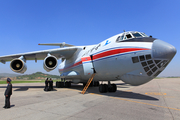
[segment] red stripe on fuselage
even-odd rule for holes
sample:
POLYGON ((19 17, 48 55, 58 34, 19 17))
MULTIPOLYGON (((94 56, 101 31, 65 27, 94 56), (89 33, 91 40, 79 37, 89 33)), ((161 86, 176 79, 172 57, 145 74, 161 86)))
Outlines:
MULTIPOLYGON (((141 48, 119 48, 121 49, 116 49, 107 51, 100 53, 99 53, 95 55, 93 55, 93 60, 94 60, 105 57, 113 55, 118 54, 129 52, 136 51, 146 50, 150 50, 151 49, 141 48)), ((68 67, 63 69, 59 69, 59 71, 61 71, 74 67, 79 65, 83 63, 81 62, 87 62, 91 60, 91 58, 89 55, 88 57, 84 57, 80 59, 82 60, 68 67)))
POLYGON ((59 71, 63 71, 63 70, 71 68, 82 64, 82 61, 80 61, 70 66, 63 69, 59 69, 59 71))
POLYGON ((106 51, 95 55, 93 55, 93 60, 94 60, 105 57, 113 55, 118 54, 129 52, 136 51, 144 50, 148 50, 150 49, 140 48, 122 48, 118 49, 106 51))
POLYGON ((82 64, 82 61, 80 61, 71 66, 72 67, 78 66, 78 65, 82 64))
POLYGON ((91 57, 89 56, 87 57, 85 57, 81 58, 82 62, 86 62, 91 61, 91 57))

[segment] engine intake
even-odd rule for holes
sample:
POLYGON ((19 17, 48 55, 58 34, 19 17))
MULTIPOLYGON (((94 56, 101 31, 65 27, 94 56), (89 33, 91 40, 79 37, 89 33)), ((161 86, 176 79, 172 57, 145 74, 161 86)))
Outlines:
POLYGON ((12 60, 10 64, 10 66, 11 70, 17 73, 24 73, 27 69, 27 67, 24 61, 20 58, 16 58, 12 60))
POLYGON ((44 60, 43 66, 46 71, 48 72, 55 69, 57 66, 58 61, 56 57, 51 55, 48 55, 44 60))

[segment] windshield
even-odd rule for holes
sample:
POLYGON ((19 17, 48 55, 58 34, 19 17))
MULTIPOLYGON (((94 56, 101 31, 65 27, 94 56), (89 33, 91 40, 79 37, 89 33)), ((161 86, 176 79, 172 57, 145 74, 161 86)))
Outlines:
POLYGON ((127 32, 123 34, 117 38, 117 41, 121 41, 134 38, 149 37, 144 33, 140 32, 127 32))
POLYGON ((138 33, 133 33, 133 35, 135 38, 144 37, 138 33))
POLYGON ((145 37, 150 37, 144 33, 140 33, 145 37))

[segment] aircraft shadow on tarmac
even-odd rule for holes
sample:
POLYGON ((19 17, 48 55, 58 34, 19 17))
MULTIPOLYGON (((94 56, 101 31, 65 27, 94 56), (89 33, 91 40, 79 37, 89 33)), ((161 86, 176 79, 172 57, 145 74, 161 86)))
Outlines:
POLYGON ((158 101, 159 99, 146 95, 138 93, 125 91, 121 91, 117 90, 116 93, 105 93, 101 94, 104 95, 114 97, 125 98, 136 99, 145 100, 149 100, 158 101))
MULTIPOLYGON (((160 99, 157 99, 157 98, 142 94, 133 92, 125 91, 118 90, 114 93, 109 93, 111 92, 105 93, 100 93, 99 91, 99 87, 89 87, 86 92, 85 94, 92 93, 103 95, 111 97, 127 98, 132 99, 148 100, 158 101, 160 99)), ((74 89, 81 90, 82 92, 83 88, 82 85, 72 85, 72 87, 68 89, 74 89)), ((126 86, 128 87, 124 86, 119 86, 117 85, 118 88, 128 88, 129 85, 126 86)), ((81 93, 80 91, 79 93, 81 93)))
MULTIPOLYGON (((89 87, 86 92, 85 94, 92 93, 98 94, 106 96, 114 97, 125 98, 133 99, 146 100, 151 100, 156 101, 160 100, 158 99, 157 98, 142 94, 133 92, 126 91, 122 91, 118 90, 114 93, 109 93, 111 92, 105 93, 100 93, 99 91, 99 87, 89 87)), ((42 88, 42 90, 44 90, 44 86, 13 86, 13 88, 18 88, 13 91, 26 91, 30 88, 42 88)), ((74 89, 82 91, 84 87, 82 85, 76 84, 72 84, 71 88, 67 88, 70 89, 74 89)), ((124 84, 121 86, 120 87, 118 83, 117 86, 119 88, 128 88, 128 86, 123 86, 126 84, 124 84)), ((55 85, 53 91, 57 91, 56 89, 63 89, 61 88, 57 88, 55 89, 55 85)), ((6 86, 0 86, 0 88, 6 88, 6 86)))

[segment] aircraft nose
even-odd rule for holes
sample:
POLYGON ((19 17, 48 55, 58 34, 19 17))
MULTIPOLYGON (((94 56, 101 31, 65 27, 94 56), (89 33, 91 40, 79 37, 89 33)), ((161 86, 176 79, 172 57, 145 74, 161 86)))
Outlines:
POLYGON ((156 40, 153 42, 152 49, 152 54, 153 58, 164 59, 166 59, 171 60, 174 56, 176 53, 176 48, 170 44, 165 42, 161 40, 156 40))

